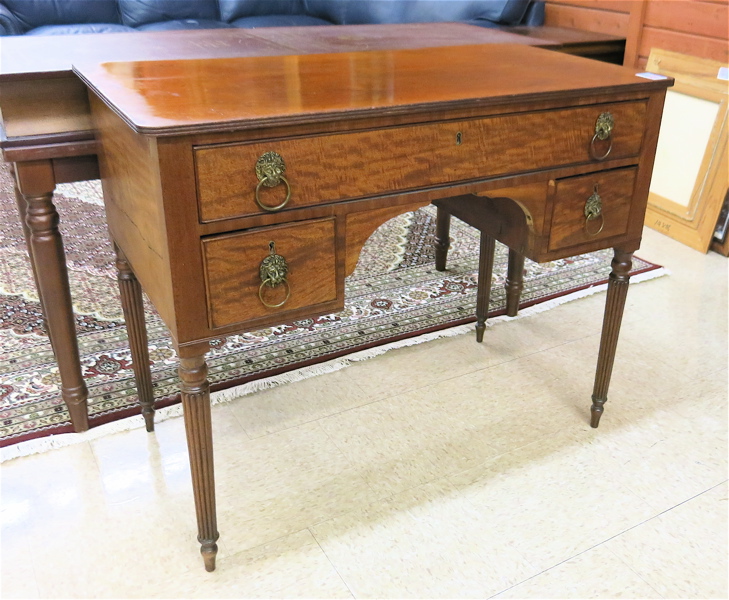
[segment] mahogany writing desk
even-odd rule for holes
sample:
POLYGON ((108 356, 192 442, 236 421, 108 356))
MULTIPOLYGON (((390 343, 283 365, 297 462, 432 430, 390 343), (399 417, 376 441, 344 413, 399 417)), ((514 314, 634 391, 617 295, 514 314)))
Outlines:
MULTIPOLYGON (((99 176, 93 128, 86 89, 70 68, 72 63, 91 59, 99 62, 160 59, 213 58, 279 55, 496 43, 513 43, 559 48, 555 42, 458 23, 410 24, 265 28, 253 30, 228 29, 51 36, 15 36, 0 38, 0 146, 4 160, 14 165, 17 184, 16 197, 47 328, 59 367, 62 396, 68 408, 75 432, 88 429, 87 390, 82 375, 65 260, 53 195, 56 184, 95 178, 99 176)), ((148 429, 152 429, 152 391, 145 382, 138 380, 148 429)))
POLYGON ((550 260, 608 247, 615 249, 592 405, 592 426, 597 426, 605 402, 627 288, 632 252, 638 249, 667 81, 642 80, 632 70, 524 46, 483 45, 420 49, 207 60, 120 62, 74 68, 89 88, 109 228, 118 253, 118 267, 127 286, 123 298, 137 371, 149 369, 137 354, 144 330, 140 283, 171 331, 180 360, 179 370, 201 550, 207 571, 215 568, 217 533, 210 406, 205 357, 212 338, 342 309, 345 276, 353 270, 362 245, 375 228, 393 216, 439 199, 454 214, 461 212, 486 231, 482 239, 500 238, 536 260, 550 260))

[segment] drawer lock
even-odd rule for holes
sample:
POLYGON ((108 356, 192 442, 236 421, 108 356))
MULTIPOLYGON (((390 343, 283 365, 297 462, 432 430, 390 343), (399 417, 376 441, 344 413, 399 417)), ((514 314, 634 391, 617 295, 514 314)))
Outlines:
POLYGON ((595 184, 593 193, 586 202, 584 210, 585 219, 584 226, 585 232, 592 237, 596 236, 604 229, 604 216, 602 210, 602 200, 598 192, 598 184, 595 184), (600 218, 599 227, 595 230, 596 225, 591 225, 591 221, 595 221, 600 218))
POLYGON ((285 207, 291 196, 291 188, 286 178, 283 174, 286 169, 285 163, 283 157, 274 151, 269 151, 260 156, 255 166, 256 175, 259 181, 255 189, 255 199, 258 206, 264 210, 271 212, 277 211, 285 207), (262 203, 259 196, 260 192, 262 186, 269 187, 275 187, 282 182, 286 185, 286 195, 284 200, 280 204, 273 206, 262 203))
POLYGON ((291 293, 290 285, 287 281, 288 269, 288 265, 283 256, 277 254, 275 248, 275 242, 271 241, 269 244, 269 255, 264 258, 260 266, 260 273, 261 283, 259 287, 259 298, 262 304, 269 308, 278 308, 284 305, 289 298, 291 293), (266 288, 274 288, 280 285, 284 285, 286 290, 285 298, 281 302, 274 304, 267 302, 264 298, 264 293, 266 288))
POLYGON ((611 134, 614 127, 614 119, 611 113, 605 112, 599 115, 595 125, 595 132, 590 144, 590 154, 594 160, 602 161, 607 158, 612 149, 612 141, 611 134), (609 142, 607 149, 601 154, 597 154, 596 145, 601 146, 605 145, 598 142, 605 142, 607 139, 609 142))

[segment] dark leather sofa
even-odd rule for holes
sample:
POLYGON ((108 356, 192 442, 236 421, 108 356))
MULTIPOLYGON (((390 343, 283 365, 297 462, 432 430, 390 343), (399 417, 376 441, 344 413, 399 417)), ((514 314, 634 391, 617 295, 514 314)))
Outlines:
POLYGON ((1 0, 0 5, 0 35, 44 35, 225 28, 249 28, 279 26, 300 26, 346 24, 439 22, 464 22, 485 27, 519 25, 542 25, 544 12, 543 2, 530 0, 1 0))

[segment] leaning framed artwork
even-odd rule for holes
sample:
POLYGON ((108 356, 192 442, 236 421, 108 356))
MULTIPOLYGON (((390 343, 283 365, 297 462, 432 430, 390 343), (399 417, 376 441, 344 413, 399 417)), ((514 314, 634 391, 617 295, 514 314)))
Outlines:
POLYGON ((646 214, 645 224, 703 253, 708 251, 727 189, 729 157, 727 153, 729 90, 726 80, 721 79, 725 66, 717 62, 653 48, 647 64, 647 70, 652 73, 675 77, 675 87, 667 92, 646 214))

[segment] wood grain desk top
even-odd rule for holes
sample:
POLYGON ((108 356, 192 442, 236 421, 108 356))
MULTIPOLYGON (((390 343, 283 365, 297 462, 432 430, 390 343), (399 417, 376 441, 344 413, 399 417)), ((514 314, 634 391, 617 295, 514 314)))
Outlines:
POLYGON ((142 61, 74 66, 74 70, 85 83, 138 133, 166 135, 280 124, 345 117, 393 115, 405 111, 412 115, 421 106, 430 111, 446 106, 450 108, 501 104, 521 100, 577 97, 620 90, 624 92, 665 88, 666 83, 636 77, 636 71, 522 45, 502 44, 336 53, 172 61, 142 61))
POLYGON ((415 48, 432 46, 507 43, 546 46, 556 46, 556 42, 460 23, 421 23, 415 24, 358 25, 299 27, 278 27, 255 29, 182 30, 175 31, 46 36, 13 36, 0 38, 0 81, 21 78, 41 78, 71 73, 72 64, 82 61, 93 60, 97 62, 232 57, 380 49, 415 48))

